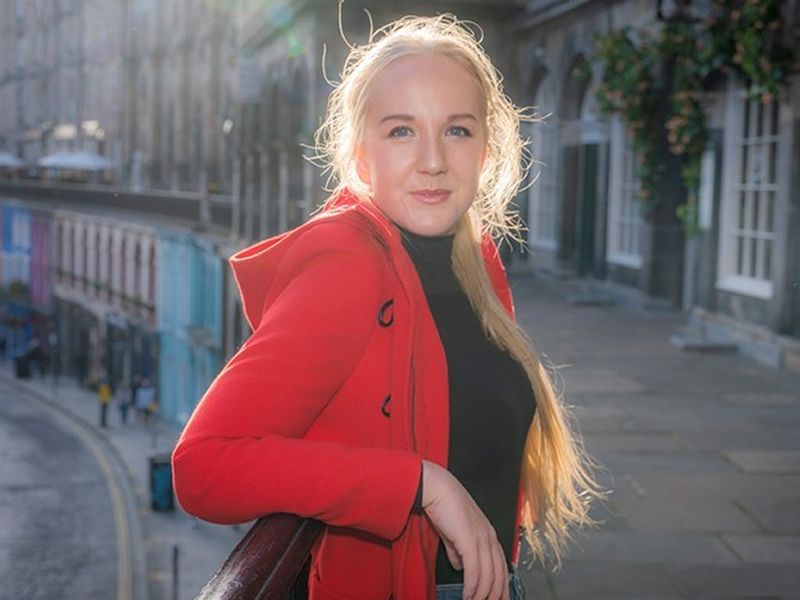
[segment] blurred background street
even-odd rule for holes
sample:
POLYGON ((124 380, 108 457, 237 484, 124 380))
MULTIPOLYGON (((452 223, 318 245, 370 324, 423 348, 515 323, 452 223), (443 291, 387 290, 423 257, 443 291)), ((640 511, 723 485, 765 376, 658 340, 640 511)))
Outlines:
MULTIPOLYGON (((537 566, 524 574, 532 599, 800 598, 800 169, 800 0, 451 0, 395 2, 346 0, 341 25, 351 44, 367 40, 370 14, 377 28, 405 13, 432 14, 448 11, 478 24, 511 98, 544 118, 522 125, 533 155, 528 184, 514 202, 528 228, 522 241, 501 247, 516 295, 518 316, 553 366, 591 454, 605 466, 599 478, 611 492, 606 506, 596 506, 599 529, 578 535, 560 573, 537 566)), ((0 0, 0 525, 0 598, 192 599, 248 529, 197 522, 174 504, 165 458, 210 381, 249 334, 226 258, 237 249, 301 224, 326 196, 320 171, 305 158, 348 49, 340 34, 335 0, 0 0)))

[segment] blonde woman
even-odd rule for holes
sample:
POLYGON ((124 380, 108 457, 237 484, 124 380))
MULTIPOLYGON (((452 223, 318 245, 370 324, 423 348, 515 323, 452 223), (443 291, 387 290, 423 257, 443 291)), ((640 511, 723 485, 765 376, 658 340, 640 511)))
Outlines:
POLYGON ((449 15, 434 18, 407 17, 376 31, 367 45, 352 49, 316 141, 338 184, 317 216, 296 229, 238 252, 230 259, 253 334, 210 386, 183 432, 173 456, 174 484, 183 508, 201 518, 218 523, 241 523, 277 511, 320 519, 328 526, 314 550, 307 590, 314 599, 522 598, 524 593, 516 568, 522 528, 536 557, 544 558, 547 545, 558 560, 571 526, 588 523, 588 498, 599 493, 543 366, 515 320, 508 284, 491 235, 512 232, 506 209, 523 176, 519 122, 522 115, 503 94, 499 76, 470 29, 449 15))

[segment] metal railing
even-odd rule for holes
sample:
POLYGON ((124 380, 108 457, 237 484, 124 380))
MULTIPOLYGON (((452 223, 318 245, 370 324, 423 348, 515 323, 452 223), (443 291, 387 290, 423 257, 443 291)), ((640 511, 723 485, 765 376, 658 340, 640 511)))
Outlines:
POLYGON ((288 595, 294 582, 304 565, 311 549, 324 528, 321 522, 288 514, 276 514, 259 519, 248 532, 201 591, 195 600, 284 600, 288 595))

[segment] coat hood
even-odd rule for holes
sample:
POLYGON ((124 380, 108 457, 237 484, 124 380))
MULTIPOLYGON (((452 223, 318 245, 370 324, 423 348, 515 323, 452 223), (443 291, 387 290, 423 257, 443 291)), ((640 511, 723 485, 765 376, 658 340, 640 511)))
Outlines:
MULTIPOLYGON (((385 245, 392 246, 401 243, 399 230, 373 203, 361 200, 349 190, 344 189, 327 200, 320 211, 306 223, 289 231, 256 243, 233 254, 229 261, 242 301, 243 311, 251 329, 256 330, 266 307, 264 305, 278 265, 296 237, 336 215, 348 214, 346 221, 360 226, 368 225, 373 230, 376 240, 385 245)), ((508 310, 512 311, 512 301, 499 253, 493 240, 487 234, 482 241, 482 252, 490 278, 501 301, 508 310)))

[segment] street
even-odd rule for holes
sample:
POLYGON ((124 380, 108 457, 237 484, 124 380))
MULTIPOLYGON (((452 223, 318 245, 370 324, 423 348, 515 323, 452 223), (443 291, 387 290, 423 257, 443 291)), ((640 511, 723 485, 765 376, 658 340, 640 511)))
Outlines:
POLYGON ((118 556, 114 509, 106 478, 92 453, 74 431, 69 430, 63 419, 0 381, 0 537, 0 596, 3 600, 70 598, 105 600, 117 598, 118 556))
MULTIPOLYGON (((556 383, 573 411, 590 454, 603 465, 597 477, 611 493, 606 503, 594 506, 594 517, 604 521, 597 529, 577 534, 560 571, 554 574, 538 565, 521 569, 531 600, 580 600, 775 599, 800 598, 800 420, 800 380, 736 354, 700 354, 680 351, 668 338, 685 323, 675 311, 633 309, 624 305, 582 306, 568 302, 570 283, 520 277, 513 279, 517 315, 546 359, 560 368, 556 383)), ((115 521, 107 484, 94 459, 74 433, 66 433, 32 397, 20 398, 6 364, 0 384, 1 519, 0 579, 5 583, 0 598, 51 598, 54 590, 80 590, 63 597, 115 598, 115 521)), ((148 454, 169 449, 179 431, 164 425, 155 448, 150 430, 132 423, 122 427, 113 413, 109 429, 96 439, 107 439, 132 474, 147 568, 134 582, 148 586, 152 600, 171 597, 171 548, 180 547, 180 598, 192 599, 246 530, 197 522, 178 508, 173 514, 149 511, 146 479, 148 454)), ((57 402, 89 427, 97 423, 96 395, 66 380, 58 386, 57 402)), ((43 400, 52 392, 47 381, 14 382, 43 400)))

